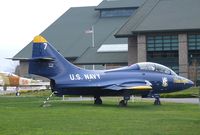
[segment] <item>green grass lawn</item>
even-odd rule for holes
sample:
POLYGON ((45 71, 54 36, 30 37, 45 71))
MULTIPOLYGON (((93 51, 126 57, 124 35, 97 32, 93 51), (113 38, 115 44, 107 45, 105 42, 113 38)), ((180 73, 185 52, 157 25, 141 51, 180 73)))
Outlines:
POLYGON ((198 97, 199 96, 199 92, 200 88, 196 87, 192 87, 192 88, 177 92, 162 94, 161 93, 161 97, 170 98, 191 98, 198 97))
POLYGON ((6 96, 7 97, 0 96, 0 135, 199 135, 200 131, 200 105, 165 103, 163 102, 161 106, 154 106, 152 102, 146 102, 142 101, 130 102, 127 107, 117 107, 118 101, 107 99, 109 100, 104 99, 104 104, 100 106, 93 105, 93 101, 74 102, 50 101, 51 107, 40 107, 40 106, 45 97, 41 96, 18 97, 6 96))

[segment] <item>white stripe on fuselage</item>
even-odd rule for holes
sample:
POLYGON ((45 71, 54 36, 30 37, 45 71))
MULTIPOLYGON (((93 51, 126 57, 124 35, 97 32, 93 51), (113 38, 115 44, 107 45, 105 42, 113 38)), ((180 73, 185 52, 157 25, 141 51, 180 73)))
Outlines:
POLYGON ((72 80, 94 80, 101 79, 101 78, 100 74, 69 74, 69 79, 72 80))

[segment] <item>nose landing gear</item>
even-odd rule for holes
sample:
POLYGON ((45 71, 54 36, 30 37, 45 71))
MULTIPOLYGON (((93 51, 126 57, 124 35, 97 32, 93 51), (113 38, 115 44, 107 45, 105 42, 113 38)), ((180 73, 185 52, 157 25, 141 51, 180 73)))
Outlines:
POLYGON ((159 94, 155 94, 153 95, 155 99, 154 104, 155 105, 161 105, 160 99, 160 95, 159 94))

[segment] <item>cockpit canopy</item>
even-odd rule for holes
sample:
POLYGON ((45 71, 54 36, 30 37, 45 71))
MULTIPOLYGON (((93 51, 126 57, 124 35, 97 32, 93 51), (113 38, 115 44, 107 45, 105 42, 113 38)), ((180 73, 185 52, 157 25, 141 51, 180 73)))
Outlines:
POLYGON ((137 65, 138 65, 140 70, 153 71, 167 74, 172 75, 178 75, 176 73, 169 68, 165 66, 155 63, 149 62, 140 62, 142 63, 137 63, 137 65))

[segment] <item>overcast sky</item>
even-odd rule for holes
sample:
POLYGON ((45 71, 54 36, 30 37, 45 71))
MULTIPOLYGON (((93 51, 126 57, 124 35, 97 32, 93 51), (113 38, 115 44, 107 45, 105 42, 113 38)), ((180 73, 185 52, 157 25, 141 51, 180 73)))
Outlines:
POLYGON ((90 6, 95 6, 99 4, 102 0, 1 0, 0 3, 0 41, 0 71, 10 71, 14 69, 14 65, 16 65, 16 64, 10 61, 6 60, 3 59, 5 58, 12 57, 24 47, 32 40, 34 36, 39 34, 71 7, 90 6))

